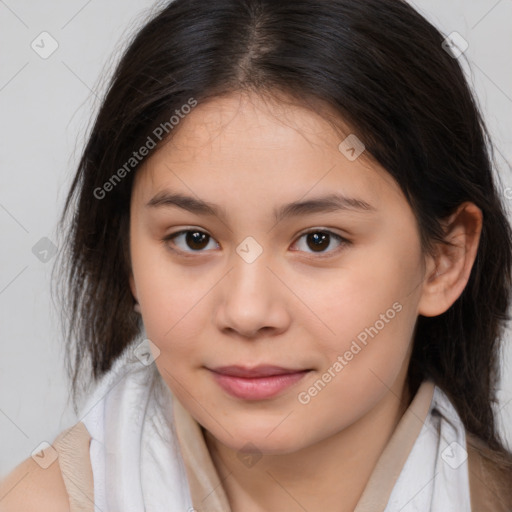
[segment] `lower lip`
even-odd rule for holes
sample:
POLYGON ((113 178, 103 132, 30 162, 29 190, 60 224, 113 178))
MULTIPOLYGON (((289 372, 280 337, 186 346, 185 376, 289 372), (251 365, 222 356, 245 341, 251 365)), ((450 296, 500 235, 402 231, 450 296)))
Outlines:
POLYGON ((299 381, 309 372, 307 371, 263 377, 255 378, 243 378, 212 372, 215 379, 222 389, 234 397, 246 400, 259 400, 272 398, 299 381))

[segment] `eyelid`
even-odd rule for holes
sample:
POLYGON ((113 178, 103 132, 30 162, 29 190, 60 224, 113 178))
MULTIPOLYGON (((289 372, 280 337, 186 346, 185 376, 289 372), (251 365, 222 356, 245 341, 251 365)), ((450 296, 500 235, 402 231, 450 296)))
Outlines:
POLYGON ((175 238, 183 234, 190 232, 199 232, 208 236, 211 240, 215 240, 218 245, 218 243, 214 237, 204 230, 199 228, 191 227, 186 227, 174 232, 167 235, 162 238, 161 241, 167 248, 173 252, 186 257, 195 257, 194 253, 200 254, 207 251, 185 251, 171 247, 169 243, 175 238))
MULTIPOLYGON (((304 236, 311 233, 326 233, 338 240, 340 245, 336 248, 328 251, 315 253, 316 252, 307 252, 307 258, 319 260, 318 259, 333 257, 339 253, 345 246, 352 244, 350 240, 329 228, 319 227, 311 228, 298 234, 295 239, 294 245, 304 236)), ((298 250, 294 252, 303 252, 298 250)))
MULTIPOLYGON (((314 255, 314 259, 326 258, 338 253, 344 247, 352 243, 349 239, 333 231, 329 228, 319 227, 313 227, 301 232, 295 236, 293 244, 294 245, 304 236, 311 233, 326 233, 339 241, 340 245, 335 249, 329 251, 316 253, 312 252, 305 254, 314 255)), ((201 228, 191 227, 186 227, 163 237, 161 241, 166 244, 179 236, 189 232, 198 232, 207 235, 212 240, 219 244, 213 236, 201 228)), ((206 253, 210 251, 201 250, 197 251, 185 251, 169 247, 170 250, 186 257, 195 257, 194 252, 198 255, 204 252, 206 253)), ((294 252, 302 252, 304 251, 294 250, 294 252)))

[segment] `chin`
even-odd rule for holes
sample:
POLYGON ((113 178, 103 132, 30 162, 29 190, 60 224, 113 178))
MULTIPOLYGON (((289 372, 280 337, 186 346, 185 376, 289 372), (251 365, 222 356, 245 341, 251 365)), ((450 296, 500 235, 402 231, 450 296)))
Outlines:
POLYGON ((268 424, 257 426, 237 425, 231 424, 229 430, 229 434, 216 428, 209 431, 218 441, 232 450, 246 452, 253 452, 268 455, 276 455, 292 453, 308 445, 303 433, 283 428, 279 430, 275 428, 278 423, 272 421, 272 424, 268 424))

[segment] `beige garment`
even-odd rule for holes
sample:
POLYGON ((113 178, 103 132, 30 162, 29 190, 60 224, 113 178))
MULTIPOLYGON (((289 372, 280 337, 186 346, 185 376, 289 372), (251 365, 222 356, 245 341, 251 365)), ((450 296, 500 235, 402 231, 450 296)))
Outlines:
POLYGON ((53 443, 53 446, 58 453, 58 460, 70 503, 70 512, 94 512, 94 490, 93 475, 90 458, 90 435, 83 422, 79 422, 60 433, 53 443))
MULTIPOLYGON (((399 422, 378 461, 354 512, 380 512, 384 510, 395 483, 427 416, 434 390, 434 384, 430 381, 423 381, 411 403, 399 422)), ((174 403, 175 424, 182 454, 185 464, 193 505, 197 512, 231 512, 227 497, 210 455, 200 426, 175 398, 174 403)), ((59 455, 58 459, 70 502, 70 512, 94 512, 93 476, 89 453, 90 435, 82 421, 63 431, 56 439, 53 444, 59 455)), ((504 483, 499 489, 496 485, 493 470, 488 466, 475 448, 468 444, 468 459, 472 512, 510 512, 510 508, 504 502, 504 493, 511 488, 504 483)))

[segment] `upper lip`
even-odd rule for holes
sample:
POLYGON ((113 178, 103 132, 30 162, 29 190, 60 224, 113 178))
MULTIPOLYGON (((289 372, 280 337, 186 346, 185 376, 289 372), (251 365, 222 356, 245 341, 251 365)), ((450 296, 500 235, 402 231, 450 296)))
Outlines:
POLYGON ((225 375, 244 378, 253 378, 264 377, 287 374, 302 372, 308 370, 302 369, 293 369, 270 365, 261 365, 254 367, 248 367, 233 365, 227 366, 212 368, 211 371, 225 375))

